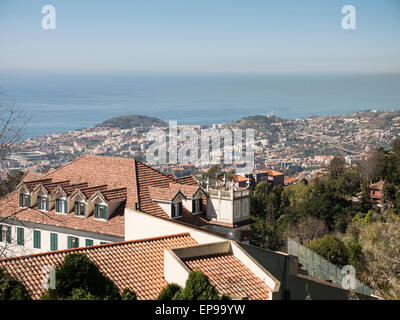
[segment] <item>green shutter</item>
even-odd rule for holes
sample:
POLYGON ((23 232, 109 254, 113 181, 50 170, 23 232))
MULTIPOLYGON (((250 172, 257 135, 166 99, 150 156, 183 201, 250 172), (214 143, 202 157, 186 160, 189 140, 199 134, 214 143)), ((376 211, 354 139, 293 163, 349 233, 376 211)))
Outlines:
POLYGON ((97 218, 98 218, 98 207, 99 209, 98 204, 95 204, 94 209, 94 217, 97 218))
POLYGON ((70 236, 68 236, 68 249, 72 248, 72 237, 70 236))
POLYGON ((58 235, 54 233, 51 233, 50 236, 50 250, 53 251, 58 250, 58 235))
POLYGON ((64 213, 68 213, 68 205, 67 200, 64 200, 64 213))
POLYGON ((74 204, 74 209, 75 215, 79 215, 78 214, 79 206, 78 208, 79 204, 76 200, 74 204))
POLYGON ((192 213, 196 212, 196 200, 192 200, 192 213))
POLYGON ((18 227, 17 230, 17 244, 20 245, 24 245, 24 228, 18 227))
POLYGON ((50 199, 46 198, 46 211, 49 211, 49 200, 50 199))
POLYGON ((27 203, 28 201, 27 206, 28 207, 32 206, 31 205, 31 195, 28 195, 28 200, 27 203))
POLYGON ((171 203, 171 217, 175 217, 175 207, 174 203, 171 203))
POLYGON ((19 202, 19 206, 22 207, 23 207, 23 202, 24 194, 20 193, 19 202))
POLYGON ((89 239, 86 239, 85 244, 87 246, 93 246, 93 240, 89 239))
POLYGON ((41 210, 41 196, 37 196, 37 209, 40 210, 41 210))
POLYGON ((103 218, 106 219, 107 219, 107 206, 103 206, 103 218))
POLYGON ((34 230, 34 248, 40 249, 41 247, 41 232, 38 230, 34 230))
POLYGON ((75 240, 76 240, 75 243, 75 248, 78 248, 79 246, 79 238, 76 237, 75 240))
POLYGON ((7 240, 6 238, 7 243, 11 243, 11 227, 9 226, 7 226, 6 234, 7 240))
POLYGON ((182 214, 182 202, 179 202, 178 205, 178 212, 177 216, 181 216, 182 214))
POLYGON ((55 203, 56 211, 57 212, 59 212, 59 199, 56 199, 55 203))

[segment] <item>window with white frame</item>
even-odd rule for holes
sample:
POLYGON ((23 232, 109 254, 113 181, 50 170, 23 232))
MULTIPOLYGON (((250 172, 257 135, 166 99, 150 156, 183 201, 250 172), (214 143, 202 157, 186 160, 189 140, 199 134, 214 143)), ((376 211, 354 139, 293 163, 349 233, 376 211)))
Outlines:
POLYGON ((48 211, 49 209, 49 200, 47 196, 43 195, 38 195, 37 198, 37 209, 43 211, 48 211))
POLYGON ((97 219, 103 219, 107 220, 107 205, 104 205, 96 203, 94 207, 94 217, 97 219))
POLYGON ((182 215, 182 202, 178 202, 176 203, 172 203, 171 206, 171 217, 174 218, 181 217, 182 215))
POLYGON ((23 208, 26 208, 31 206, 31 196, 27 193, 20 193, 19 202, 19 206, 23 208))
POLYGON ((4 225, 0 225, 0 242, 9 243, 11 243, 11 226, 4 225))
POLYGON ((74 210, 76 216, 80 216, 83 217, 85 216, 86 208, 86 203, 82 201, 75 201, 74 210))
POLYGON ((202 198, 197 198, 199 199, 193 199, 192 202, 192 213, 198 213, 202 212, 203 208, 202 207, 202 198))
POLYGON ((68 213, 67 211, 68 203, 67 205, 67 200, 64 198, 57 198, 55 202, 55 209, 57 213, 68 213))

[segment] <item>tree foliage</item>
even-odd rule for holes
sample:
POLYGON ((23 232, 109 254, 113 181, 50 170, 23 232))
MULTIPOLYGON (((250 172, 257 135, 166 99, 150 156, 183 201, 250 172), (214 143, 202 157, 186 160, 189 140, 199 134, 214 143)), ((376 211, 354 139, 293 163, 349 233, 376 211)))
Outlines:
POLYGON ((173 283, 169 283, 161 292, 158 297, 158 300, 172 300, 177 293, 179 293, 180 294, 182 290, 182 287, 177 284, 173 283))
POLYGON ((183 289, 179 285, 172 283, 168 284, 161 292, 158 297, 158 300, 221 300, 228 300, 231 298, 226 294, 222 294, 221 299, 218 293, 214 286, 210 282, 207 276, 203 272, 199 271, 191 271, 183 289))
POLYGON ((325 258, 332 263, 339 266, 343 266, 349 264, 349 256, 347 248, 344 242, 336 236, 332 234, 328 234, 321 238, 314 239, 306 245, 309 249, 320 255, 325 258))
POLYGON ((17 280, 10 276, 10 274, 4 268, 0 268, 0 300, 31 300, 29 293, 23 284, 17 280))
POLYGON ((55 289, 50 289, 44 294, 43 299, 66 299, 89 300, 117 300, 122 299, 118 289, 111 280, 101 273, 97 265, 88 258, 85 254, 79 253, 74 253, 66 256, 64 262, 60 265, 56 267, 56 284, 55 289))
POLYGON ((15 189, 19 183, 20 183, 23 176, 24 172, 19 170, 12 172, 8 172, 6 179, 0 180, 0 197, 2 197, 6 195, 15 190, 15 189))

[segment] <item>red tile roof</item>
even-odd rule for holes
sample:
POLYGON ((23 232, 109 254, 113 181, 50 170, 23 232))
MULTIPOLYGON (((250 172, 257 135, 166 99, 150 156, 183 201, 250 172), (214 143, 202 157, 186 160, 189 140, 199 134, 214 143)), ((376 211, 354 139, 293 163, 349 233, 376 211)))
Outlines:
POLYGON ((283 175, 285 174, 274 170, 268 169, 264 169, 264 171, 268 172, 268 175, 273 176, 278 176, 283 175))
POLYGON ((105 234, 124 238, 124 216, 125 201, 119 206, 108 220, 103 220, 95 219, 92 211, 87 218, 83 219, 75 216, 74 212, 71 211, 67 214, 56 214, 54 208, 48 212, 43 212, 38 210, 34 207, 26 209, 19 208, 18 192, 15 191, 0 199, 0 217, 3 218, 12 215, 19 220, 68 228, 72 229, 92 232, 100 234, 105 234))
POLYGON ((50 252, 0 260, 0 266, 5 267, 12 276, 23 282, 32 295, 33 299, 39 299, 45 290, 42 287, 42 282, 44 275, 42 271, 45 265, 55 266, 61 264, 64 260, 66 255, 72 253, 85 253, 93 262, 97 264, 101 272, 111 279, 120 290, 127 288, 135 291, 139 299, 156 299, 158 295, 167 284, 164 278, 164 250, 197 245, 197 242, 187 233, 182 234, 165 236, 140 240, 128 241, 82 248, 50 252))
POLYGON ((383 190, 384 182, 382 179, 376 183, 372 184, 371 184, 369 188, 373 190, 379 190, 379 191, 383 190))
POLYGON ((27 171, 23 177, 22 181, 23 180, 29 181, 32 180, 36 180, 41 179, 41 177, 45 174, 29 171, 27 171))
POLYGON ((236 182, 245 182, 246 180, 246 183, 249 179, 243 176, 237 175, 232 174, 232 175, 229 176, 232 177, 233 181, 236 182))
POLYGON ((185 176, 187 177, 177 178, 176 177, 175 181, 182 184, 190 185, 188 184, 193 185, 199 185, 199 182, 192 176, 185 176))
POLYGON ((161 187, 151 186, 149 188, 150 197, 153 199, 163 200, 167 200, 171 201, 175 196, 178 192, 180 192, 186 197, 193 197, 199 188, 199 185, 195 186, 196 185, 187 185, 175 183, 170 183, 169 185, 165 187, 161 187))
POLYGON ((228 294, 232 297, 246 297, 252 300, 267 300, 271 291, 265 283, 251 272, 241 261, 230 252, 227 253, 215 254, 204 256, 187 258, 182 260, 193 270, 201 270, 209 279, 211 284, 216 288, 218 292, 228 294))
MULTIPOLYGON (((69 195, 79 189, 88 198, 99 190, 108 201, 123 201, 116 211, 107 221, 100 221, 94 219, 93 212, 86 218, 75 217, 72 212, 66 215, 55 214, 54 209, 49 212, 44 213, 33 208, 20 211, 18 193, 14 192, 0 199, 0 217, 5 217, 18 212, 17 218, 23 221, 36 222, 110 235, 124 237, 124 207, 135 209, 138 202, 140 211, 167 219, 171 219, 166 212, 150 197, 150 188, 180 189, 188 196, 192 196, 198 187, 197 181, 192 177, 176 179, 155 170, 141 162, 130 158, 123 158, 85 155, 56 170, 50 170, 38 180, 29 181, 24 179, 24 184, 31 190, 40 184, 49 188, 49 193, 59 186, 69 195)), ((185 222, 200 225, 207 223, 200 214, 193 218, 188 210, 184 211, 183 217, 174 221, 185 222)))

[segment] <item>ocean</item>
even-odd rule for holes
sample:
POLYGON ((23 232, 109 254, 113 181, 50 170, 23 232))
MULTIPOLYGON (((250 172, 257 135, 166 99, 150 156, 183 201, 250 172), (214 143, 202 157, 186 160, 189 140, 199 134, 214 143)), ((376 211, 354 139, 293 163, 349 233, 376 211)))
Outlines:
POLYGON ((312 116, 345 113, 369 109, 386 110, 400 109, 400 75, 248 75, 157 75, 113 76, 99 75, 88 76, 76 75, 46 75, 3 72, 0 76, 0 103, 14 103, 23 108, 30 119, 26 131, 26 137, 33 137, 92 126, 112 117, 125 114, 140 114, 157 117, 163 120, 177 120, 179 124, 207 124, 232 122, 248 115, 262 115, 273 113, 278 116, 290 119, 312 116))

